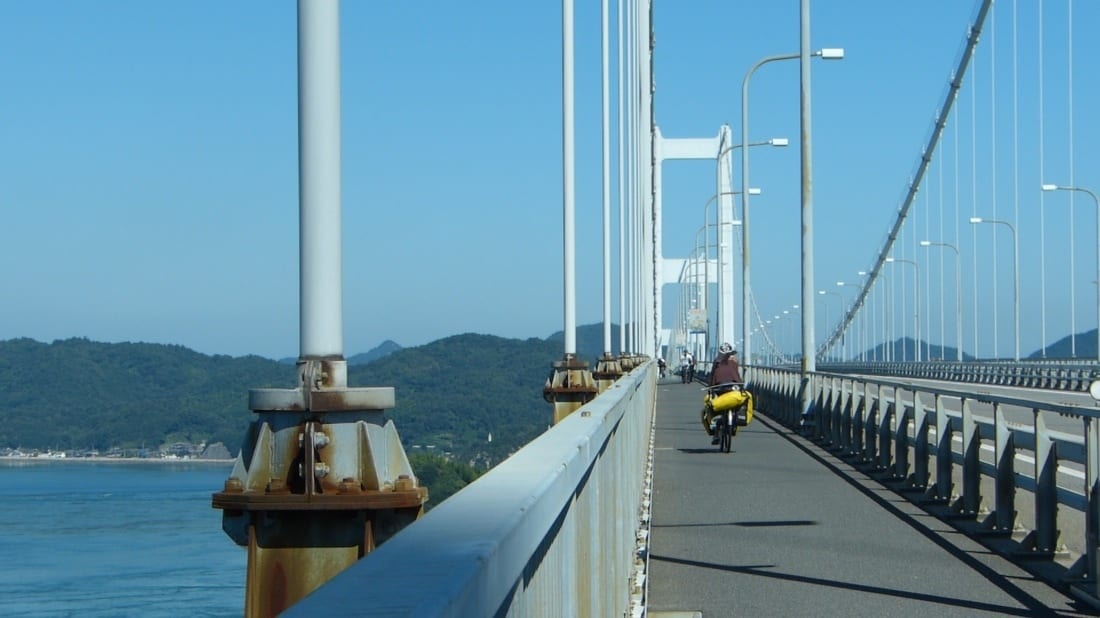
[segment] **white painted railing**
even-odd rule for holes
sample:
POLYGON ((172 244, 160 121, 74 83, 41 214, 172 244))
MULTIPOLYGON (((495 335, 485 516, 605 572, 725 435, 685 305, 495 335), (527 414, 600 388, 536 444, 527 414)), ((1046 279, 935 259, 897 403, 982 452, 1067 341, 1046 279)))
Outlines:
POLYGON ((891 380, 814 372, 805 386, 798 371, 756 367, 750 387, 757 399, 757 408, 769 417, 795 429, 899 492, 918 494, 924 506, 944 505, 945 516, 965 530, 985 539, 1005 538, 998 550, 1028 563, 1093 607, 1100 607, 1097 567, 1100 562, 1100 500, 1100 411, 1071 404, 1039 401, 1023 390, 1011 397, 967 390, 967 385, 914 385, 891 380), (801 388, 810 388, 812 412, 803 417, 801 388))
POLYGON ((640 579, 637 574, 639 520, 648 500, 643 489, 650 448, 655 405, 656 363, 646 362, 618 380, 613 386, 577 411, 288 610, 283 616, 602 616, 615 617, 637 612, 640 579))

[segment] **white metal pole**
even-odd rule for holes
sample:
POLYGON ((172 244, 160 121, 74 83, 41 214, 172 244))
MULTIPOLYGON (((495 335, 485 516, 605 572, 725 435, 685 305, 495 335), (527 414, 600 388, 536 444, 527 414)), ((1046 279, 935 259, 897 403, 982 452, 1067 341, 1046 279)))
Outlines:
POLYGON ((816 371, 814 313, 813 175, 812 170, 812 132, 810 24, 810 0, 801 0, 801 35, 800 54, 801 76, 801 183, 802 187, 801 228, 801 264, 802 268, 801 309, 802 340, 801 345, 801 375, 802 389, 801 411, 803 415, 810 413, 814 394, 809 387, 809 374, 816 371))
POLYGON ((300 358, 343 357, 342 326, 341 134, 339 31, 339 3, 303 0, 298 4, 299 36, 298 46, 299 82, 300 271, 300 358))
POLYGON ((611 351, 611 239, 610 229, 611 225, 610 214, 610 137, 609 50, 609 0, 602 0, 602 167, 603 243, 603 291, 604 353, 610 355, 611 351))
POLYGON ((575 264, 574 245, 575 241, 574 148, 574 84, 573 65, 574 59, 573 0, 562 0, 562 27, 563 37, 562 70, 562 95, 563 117, 562 135, 563 153, 563 216, 564 240, 563 246, 564 262, 564 353, 566 357, 572 357, 576 355, 575 278, 575 264))
POLYGON ((619 326, 619 355, 626 354, 626 318, 625 305, 626 301, 625 238, 625 219, 624 214, 626 203, 624 196, 624 145, 623 126, 624 105, 623 88, 624 65, 623 22, 623 7, 625 0, 619 0, 617 7, 617 48, 616 63, 618 84, 617 91, 617 158, 618 244, 618 304, 619 326))

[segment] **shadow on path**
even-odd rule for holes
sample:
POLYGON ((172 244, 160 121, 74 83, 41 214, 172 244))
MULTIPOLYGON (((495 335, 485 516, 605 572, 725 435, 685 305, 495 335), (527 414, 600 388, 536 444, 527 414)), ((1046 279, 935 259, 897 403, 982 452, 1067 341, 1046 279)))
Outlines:
POLYGON ((653 554, 650 559, 689 566, 757 576, 798 583, 824 586, 855 591, 868 594, 875 594, 977 610, 1015 616, 1056 616, 1059 614, 1028 597, 1029 602, 1019 599, 1027 607, 1019 608, 994 604, 893 589, 789 574, 766 570, 774 568, 778 565, 751 565, 739 566, 719 564, 653 554))

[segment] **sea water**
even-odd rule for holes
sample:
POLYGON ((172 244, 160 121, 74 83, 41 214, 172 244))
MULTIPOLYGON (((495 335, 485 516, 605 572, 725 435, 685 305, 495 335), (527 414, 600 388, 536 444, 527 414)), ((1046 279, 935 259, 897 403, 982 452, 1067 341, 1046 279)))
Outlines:
POLYGON ((239 616, 243 613, 246 552, 221 532, 221 511, 211 508, 211 494, 220 490, 231 469, 231 463, 93 462, 36 461, 0 459, 0 616, 239 616))

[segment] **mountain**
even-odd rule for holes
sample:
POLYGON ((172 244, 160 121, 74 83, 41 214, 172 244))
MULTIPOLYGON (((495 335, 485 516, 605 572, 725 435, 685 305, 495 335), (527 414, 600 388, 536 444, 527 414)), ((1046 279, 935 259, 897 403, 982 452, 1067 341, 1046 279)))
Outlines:
MULTIPOLYGON (((111 447, 153 446, 173 442, 224 442, 235 454, 254 415, 246 408, 249 388, 292 388, 296 380, 293 366, 260 357, 208 356, 177 345, 134 343, 107 344, 81 339, 60 340, 47 344, 28 339, 0 340, 0 447, 107 450, 111 447)), ((540 394, 544 381, 561 354, 560 347, 542 339, 518 340, 466 333, 417 347, 398 349, 364 365, 348 365, 348 386, 394 386, 397 406, 389 411, 408 452, 447 453, 462 462, 496 463, 547 428, 553 411, 540 394)))
MULTIPOLYGON (((1076 350, 1071 344, 1071 337, 1068 335, 1047 347, 1045 358, 1052 359, 1069 359, 1074 358, 1086 360, 1097 360, 1097 328, 1092 330, 1076 334, 1076 350)), ((1039 349, 1026 357, 1031 360, 1044 359, 1043 350, 1039 349)))
MULTIPOLYGON (((604 340, 604 323, 577 326, 575 332, 577 358, 589 362, 589 369, 595 369, 595 364, 605 351, 604 340)), ((561 358, 564 353, 564 331, 556 331, 545 340, 558 346, 556 360, 561 358)), ((611 324, 611 353, 619 355, 619 325, 611 324)))
MULTIPOLYGON (((387 340, 367 352, 356 354, 350 357, 346 357, 346 361, 349 366, 365 364, 391 354, 396 351, 403 349, 402 346, 391 340, 387 340)), ((277 362, 284 364, 295 366, 299 357, 284 357, 277 362)))
MULTIPOLYGON (((957 349, 950 346, 942 346, 938 344, 930 344, 921 340, 920 344, 922 361, 934 360, 955 361, 957 357, 957 349)), ((897 362, 912 362, 916 360, 916 351, 918 342, 912 338, 906 337, 894 340, 891 359, 897 362)), ((865 358, 872 359, 885 359, 890 351, 890 344, 883 343, 865 351, 865 358)), ((963 351, 963 361, 971 361, 975 358, 963 351)))
POLYGON ((181 346, 139 343, 104 344, 78 338, 42 343, 26 338, 0 341, 0 446, 46 449, 95 449, 104 451, 113 446, 151 446, 177 441, 196 443, 223 441, 235 452, 251 415, 247 409, 247 388, 292 386, 295 369, 258 356, 233 357, 204 355, 181 346))
POLYGON ((346 359, 349 366, 366 364, 373 361, 403 349, 402 346, 391 340, 386 340, 368 352, 356 354, 346 359))

